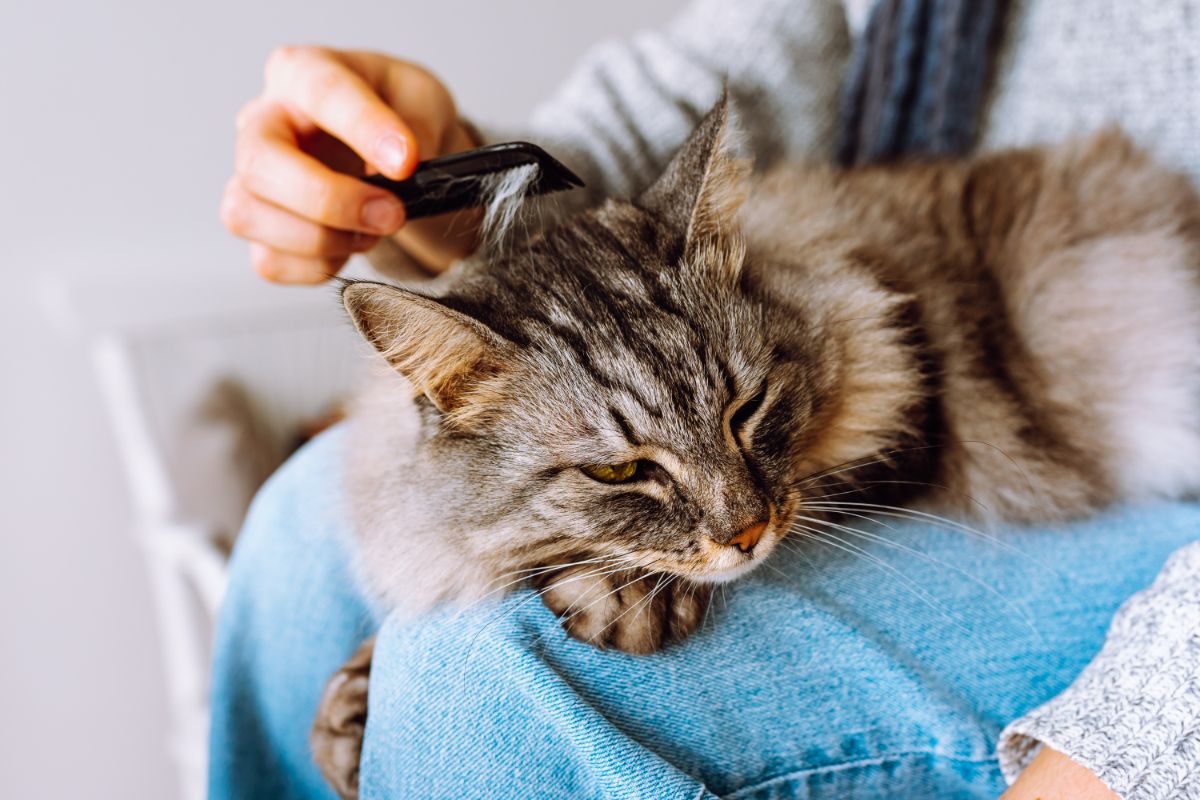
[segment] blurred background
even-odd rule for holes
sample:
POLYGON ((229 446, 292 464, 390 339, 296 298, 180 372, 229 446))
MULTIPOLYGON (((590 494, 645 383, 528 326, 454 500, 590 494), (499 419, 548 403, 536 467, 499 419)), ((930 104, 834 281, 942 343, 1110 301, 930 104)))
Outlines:
MULTIPOLYGON (((217 219, 217 203, 232 165, 233 115, 260 87, 262 63, 273 46, 286 42, 380 49, 428 65, 452 87, 465 113, 482 121, 517 126, 590 43, 667 20, 681 0, 611 0, 602 4, 509 0, 428 3, 345 0, 336 4, 210 0, 201 4, 140 0, 6 4, 0 10, 0 264, 6 288, 0 322, 0 493, 0 796, 17 798, 184 798, 173 756, 185 761, 201 732, 181 727, 177 715, 204 689, 185 667, 205 654, 190 650, 180 604, 192 603, 199 617, 220 586, 220 548, 196 549, 177 507, 210 508, 204 492, 183 497, 162 476, 178 474, 182 449, 217 460, 239 451, 241 433, 199 440, 164 429, 199 412, 182 393, 220 374, 213 365, 235 351, 233 370, 246 380, 293 388, 278 407, 249 398, 269 425, 317 412, 328 388, 309 367, 278 364, 259 370, 266 344, 285 354, 313 347, 335 369, 348 339, 327 289, 266 287, 251 274, 244 245, 226 234, 217 219), (199 587, 188 598, 172 595, 171 560, 188 564, 199 587)), ((222 395, 204 420, 231 414, 246 398, 222 395)))

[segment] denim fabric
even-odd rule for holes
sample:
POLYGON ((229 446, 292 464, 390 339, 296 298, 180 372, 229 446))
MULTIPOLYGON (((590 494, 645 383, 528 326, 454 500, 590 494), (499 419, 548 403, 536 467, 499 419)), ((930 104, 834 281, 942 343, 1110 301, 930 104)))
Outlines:
MULTIPOLYGON (((465 613, 442 612, 410 625, 384 619, 375 654, 362 776, 363 798, 922 798, 995 797, 1004 787, 992 750, 1002 725, 1061 691, 1100 648, 1109 619, 1123 600, 1151 581, 1170 552, 1199 535, 1200 507, 1186 503, 1122 510, 1079 525, 1000 531, 1002 546, 942 526, 855 521, 871 534, 779 552, 750 577, 719 592, 703 629, 685 643, 648 658, 605 653, 566 638, 547 609, 527 590, 465 613)), ((352 589, 345 561, 346 522, 339 493, 340 434, 335 431, 306 448, 276 475, 257 500, 234 557, 229 592, 220 622, 215 663, 210 798, 332 798, 308 759, 307 732, 323 682, 373 627, 370 612, 352 589)))

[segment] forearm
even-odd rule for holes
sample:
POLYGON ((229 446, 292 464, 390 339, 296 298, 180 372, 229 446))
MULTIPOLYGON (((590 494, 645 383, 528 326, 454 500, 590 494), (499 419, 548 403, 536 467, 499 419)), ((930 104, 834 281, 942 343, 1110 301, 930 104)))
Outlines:
POLYGON ((1114 618, 1104 649, 1064 693, 1008 726, 1002 735, 999 752, 1002 768, 1011 780, 1024 769, 1033 769, 1045 747, 1064 753, 1125 800, 1169 800, 1193 797, 1200 791, 1200 541, 1176 552, 1152 586, 1131 598, 1114 618))

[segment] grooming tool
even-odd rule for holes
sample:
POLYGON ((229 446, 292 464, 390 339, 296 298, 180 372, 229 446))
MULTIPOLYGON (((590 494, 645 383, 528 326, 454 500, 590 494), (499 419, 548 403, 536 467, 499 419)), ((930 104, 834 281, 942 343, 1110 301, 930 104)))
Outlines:
POLYGON ((402 181, 391 180, 381 175, 374 175, 363 178, 366 182, 389 191, 401 199, 405 206, 408 220, 480 206, 488 202, 485 189, 495 183, 487 179, 526 165, 536 165, 539 170, 526 191, 528 197, 583 187, 583 181, 569 169, 539 146, 525 142, 509 142, 482 147, 421 162, 410 177, 402 181))

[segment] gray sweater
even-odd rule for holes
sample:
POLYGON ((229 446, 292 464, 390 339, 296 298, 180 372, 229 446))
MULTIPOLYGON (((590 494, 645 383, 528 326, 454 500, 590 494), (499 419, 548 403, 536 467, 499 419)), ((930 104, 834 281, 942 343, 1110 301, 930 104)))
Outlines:
MULTIPOLYGON (((566 202, 585 206, 607 195, 628 196, 646 187, 717 95, 727 75, 735 114, 761 169, 777 159, 830 158, 833 152, 839 89, 853 38, 862 29, 871 0, 697 0, 665 28, 594 48, 554 96, 534 113, 531 136, 546 145, 583 176, 589 193, 572 193, 566 202)), ((1162 159, 1200 179, 1200 0, 1015 0, 995 88, 982 124, 982 145, 988 148, 1056 139, 1115 120, 1162 159)), ((1103 651, 1067 691, 1004 729, 997 754, 1007 779, 1012 780, 1045 743, 1087 767, 1126 800, 1200 799, 1200 546, 1199 542, 1176 553, 1153 586, 1130 599, 1114 619, 1103 651)))

